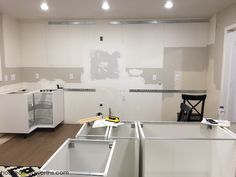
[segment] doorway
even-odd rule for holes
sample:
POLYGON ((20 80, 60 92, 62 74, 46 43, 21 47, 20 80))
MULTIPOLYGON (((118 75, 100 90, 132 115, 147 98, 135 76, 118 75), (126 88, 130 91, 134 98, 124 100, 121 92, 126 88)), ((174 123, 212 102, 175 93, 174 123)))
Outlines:
POLYGON ((227 27, 225 31, 224 52, 224 56, 222 72, 221 94, 221 105, 224 106, 225 110, 225 119, 226 119, 232 122, 236 122, 236 25, 232 25, 234 26, 227 27))

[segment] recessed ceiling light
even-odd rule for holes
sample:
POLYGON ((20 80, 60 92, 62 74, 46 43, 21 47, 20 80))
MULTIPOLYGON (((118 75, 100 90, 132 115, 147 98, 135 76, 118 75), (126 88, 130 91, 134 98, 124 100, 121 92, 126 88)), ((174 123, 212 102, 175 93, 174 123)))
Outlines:
POLYGON ((41 6, 40 6, 43 11, 48 11, 49 9, 49 5, 48 7, 47 1, 43 1, 41 4, 41 6))
POLYGON ((105 10, 109 10, 110 8, 109 4, 108 4, 107 0, 104 0, 102 5, 102 9, 105 10))
POLYGON ((153 20, 149 22, 152 24, 158 24, 158 21, 157 20, 153 20))
POLYGON ((78 21, 73 21, 72 24, 75 25, 79 25, 81 23, 78 21))
POLYGON ((115 25, 121 24, 120 23, 120 21, 111 21, 110 24, 115 25))
POLYGON ((173 8, 174 5, 172 1, 168 0, 165 4, 165 8, 169 9, 173 8))

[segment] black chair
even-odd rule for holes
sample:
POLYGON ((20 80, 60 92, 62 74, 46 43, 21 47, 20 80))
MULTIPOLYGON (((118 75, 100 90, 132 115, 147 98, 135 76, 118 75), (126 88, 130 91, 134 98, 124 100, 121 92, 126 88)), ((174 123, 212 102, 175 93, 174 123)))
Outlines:
POLYGON ((180 108, 180 113, 179 114, 178 121, 189 121, 192 114, 192 110, 189 106, 184 103, 181 103, 180 108))
MULTIPOLYGON (((206 95, 190 95, 182 94, 183 103, 186 105, 187 105, 191 108, 192 112, 192 113, 189 119, 184 121, 196 121, 194 122, 202 121, 204 113, 204 109, 205 103, 206 95)), ((180 116, 180 112, 178 115, 178 121, 182 121, 180 116)))

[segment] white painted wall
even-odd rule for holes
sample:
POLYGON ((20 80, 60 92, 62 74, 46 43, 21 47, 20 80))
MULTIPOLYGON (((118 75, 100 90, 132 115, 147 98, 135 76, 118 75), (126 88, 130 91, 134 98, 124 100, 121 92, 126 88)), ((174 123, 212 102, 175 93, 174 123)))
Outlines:
POLYGON ((20 22, 17 20, 11 17, 4 15, 3 16, 3 22, 2 20, 3 26, 3 37, 4 43, 5 59, 5 63, 6 67, 19 67, 21 66, 21 62, 20 37, 20 22))
POLYGON ((65 25, 47 25, 47 22, 35 22, 21 21, 21 22, 6 16, 3 17, 4 41, 6 57, 6 65, 10 67, 86 67, 86 61, 90 60, 89 51, 98 49, 111 52, 115 51, 119 51, 126 67, 157 68, 163 68, 163 55, 164 47, 203 47, 207 46, 208 40, 208 33, 209 23, 160 24, 124 25, 109 25, 105 24, 89 25, 75 25, 71 26, 65 25), (100 35, 104 37, 104 41, 100 43, 99 39, 100 35))
MULTIPOLYGON (((155 68, 163 68, 164 50, 165 47, 206 47, 208 42, 208 23, 164 24, 122 25, 110 25, 98 22, 96 25, 75 25, 71 26, 65 25, 48 25, 47 22, 39 21, 35 22, 25 21, 20 21, 4 16, 4 39, 7 67, 83 67, 84 70, 81 84, 75 84, 76 87, 93 88, 97 89, 97 93, 71 92, 65 92, 65 123, 75 123, 78 119, 93 115, 100 111, 107 115, 109 106, 112 108, 113 114, 127 120, 166 120, 162 116, 162 94, 142 93, 128 93, 130 88, 162 89, 163 85, 155 84, 151 85, 147 85, 142 77, 129 77, 125 69, 126 67, 155 68), (116 79, 91 80, 91 73, 90 69, 91 63, 91 53, 96 50, 101 50, 110 53, 117 51, 121 54, 118 60, 120 77, 116 79), (104 102, 104 109, 98 106, 100 102, 104 102), (100 35, 104 38, 103 42, 99 41, 100 35)), ((176 114, 174 114, 172 120, 176 120, 176 114)), ((68 88, 71 85, 67 84, 68 88)))
POLYGON ((162 94, 150 93, 129 93, 128 89, 114 88, 107 88, 98 88, 96 92, 87 93, 85 92, 64 92, 65 106, 65 123, 74 123, 78 120, 82 118, 93 116, 98 112, 102 112, 104 116, 107 116, 108 114, 109 107, 112 108, 112 115, 119 116, 123 120, 143 120, 150 121, 161 120, 162 100, 162 94), (99 103, 103 103, 103 108, 99 107, 99 103))
POLYGON ((20 32, 21 46, 20 45, 21 51, 21 66, 28 67, 32 66, 32 63, 34 63, 34 66, 40 67, 49 65, 47 55, 47 23, 42 22, 38 23, 39 22, 31 23, 27 23, 21 22, 20 28, 20 32))
POLYGON ((163 60, 164 48, 163 41, 165 36, 163 35, 164 33, 164 29, 162 24, 156 25, 145 25, 141 24, 143 25, 126 25, 122 26, 124 29, 124 38, 126 53, 126 66, 131 68, 135 67, 140 68, 162 68, 163 66, 163 60))
POLYGON ((89 54, 91 50, 101 50, 113 52, 115 50, 120 52, 121 56, 124 60, 127 67, 152 67, 161 68, 163 64, 163 25, 123 25, 114 26, 102 24, 97 25, 79 26, 55 25, 46 25, 44 24, 23 22, 21 25, 21 37, 23 42, 21 47, 22 53, 22 62, 23 66, 32 67, 39 67, 37 66, 46 67, 84 67, 88 64, 83 61, 88 61, 90 58, 89 54), (100 43, 99 39, 100 35, 104 37, 104 41, 100 43), (36 45, 32 45, 33 42, 36 45))
POLYGON ((215 15, 210 19, 209 26, 209 35, 208 44, 215 44, 216 30, 217 20, 216 19, 216 15, 215 15))

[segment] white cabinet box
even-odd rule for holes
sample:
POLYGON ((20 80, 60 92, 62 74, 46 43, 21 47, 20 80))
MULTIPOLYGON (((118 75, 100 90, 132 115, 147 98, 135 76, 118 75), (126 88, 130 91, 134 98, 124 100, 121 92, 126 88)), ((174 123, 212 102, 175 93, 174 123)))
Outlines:
POLYGON ((139 123, 139 128, 141 141, 142 169, 142 177, 235 177, 236 161, 236 139, 229 133, 225 130, 219 127, 210 127, 197 123, 181 123, 145 122, 143 123, 139 123))
POLYGON ((116 169, 115 167, 113 170, 113 176, 111 177, 138 177, 139 173, 139 140, 140 142, 138 131, 138 127, 136 122, 131 122, 123 121, 124 124, 117 127, 112 127, 92 128, 92 123, 87 123, 82 126, 81 130, 77 133, 76 138, 79 139, 94 139, 98 140, 101 139, 116 140, 116 150, 114 154, 114 160, 116 169))
POLYGON ((228 128, 224 127, 224 129, 230 133, 230 134, 236 138, 236 124, 234 121, 232 124, 232 121, 230 127, 226 127, 228 128))
POLYGON ((90 176, 99 177, 97 176, 104 177, 113 177, 111 168, 112 169, 114 150, 116 145, 116 141, 96 140, 69 139, 63 143, 63 144, 52 156, 41 168, 38 176, 43 177, 49 176, 72 177, 86 177, 90 176), (59 173, 61 175, 55 175, 59 173))
POLYGON ((92 128, 92 123, 87 123, 83 124, 83 125, 79 131, 76 135, 76 139, 103 139, 103 140, 108 138, 109 128, 109 127, 92 128))
POLYGON ((236 123, 231 123, 231 126, 227 128, 229 129, 229 130, 236 134, 236 123))
POLYGON ((114 159, 116 166, 116 167, 113 171, 113 177, 138 177, 139 175, 139 140, 140 142, 138 131, 137 123, 135 122, 121 122, 125 124, 115 127, 110 127, 110 129, 108 139, 111 140, 116 140, 116 152, 114 155, 114 159))
POLYGON ((33 92, 24 92, 20 91, 7 94, 0 94, 0 133, 18 133, 27 134, 36 129, 37 128, 54 128, 60 123, 64 120, 64 103, 63 90, 55 90, 51 92, 41 92, 37 91, 33 92))

